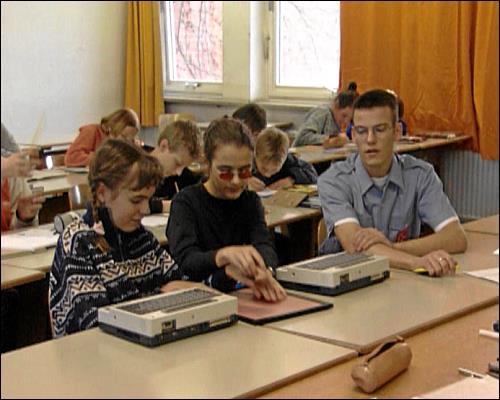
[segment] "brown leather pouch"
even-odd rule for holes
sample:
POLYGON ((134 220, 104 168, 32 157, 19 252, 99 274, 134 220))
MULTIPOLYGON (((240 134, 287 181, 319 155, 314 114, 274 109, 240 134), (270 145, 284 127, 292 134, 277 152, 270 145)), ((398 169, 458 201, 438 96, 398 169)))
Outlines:
POLYGON ((369 393, 374 391, 408 368, 412 357, 411 349, 401 336, 395 338, 381 345, 374 350, 365 358, 364 362, 354 366, 351 372, 351 376, 354 381, 364 392, 369 393))

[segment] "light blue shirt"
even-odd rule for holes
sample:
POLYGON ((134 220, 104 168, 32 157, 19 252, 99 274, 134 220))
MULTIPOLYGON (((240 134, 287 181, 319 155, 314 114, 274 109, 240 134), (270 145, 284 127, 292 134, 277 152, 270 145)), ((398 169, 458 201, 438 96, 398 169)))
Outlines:
POLYGON ((340 128, 334 119, 329 104, 311 109, 306 115, 304 124, 301 127, 299 132, 292 146, 302 146, 312 144, 322 144, 325 138, 329 136, 337 136, 340 132, 340 128))
POLYGON ((437 232, 450 222, 459 220, 456 213, 444 191, 442 183, 431 164, 410 155, 394 155, 388 178, 382 189, 378 188, 363 166, 361 159, 357 153, 349 156, 345 161, 333 163, 329 169, 321 175, 318 181, 318 190, 328 234, 327 238, 320 248, 320 254, 342 251, 340 244, 332 234, 334 227, 347 222, 357 223, 363 228, 372 227, 381 231, 391 242, 419 238, 422 222, 428 225, 437 232))

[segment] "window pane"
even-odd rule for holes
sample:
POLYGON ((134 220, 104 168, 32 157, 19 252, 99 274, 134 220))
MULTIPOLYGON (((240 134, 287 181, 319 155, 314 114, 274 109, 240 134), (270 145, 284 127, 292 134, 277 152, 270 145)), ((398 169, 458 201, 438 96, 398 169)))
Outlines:
POLYGON ((281 86, 325 87, 331 90, 337 89, 339 77, 340 49, 340 1, 278 1, 277 5, 276 20, 276 85, 281 86))
POLYGON ((168 49, 170 70, 170 80, 177 81, 222 82, 223 51, 222 32, 222 1, 169 1, 170 27, 168 49))

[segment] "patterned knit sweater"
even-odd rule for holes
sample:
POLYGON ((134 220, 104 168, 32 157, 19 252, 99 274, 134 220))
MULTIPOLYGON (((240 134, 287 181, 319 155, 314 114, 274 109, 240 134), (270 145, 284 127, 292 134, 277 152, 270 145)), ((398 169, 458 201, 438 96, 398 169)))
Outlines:
POLYGON ((171 280, 182 279, 182 272, 166 250, 160 246, 153 234, 141 227, 134 232, 128 233, 119 230, 113 226, 105 230, 105 237, 111 248, 111 251, 104 252, 96 246, 96 240, 99 234, 79 219, 68 225, 59 239, 50 273, 49 290, 49 306, 54 335, 56 337, 97 326, 97 309, 102 306, 157 293, 162 286, 171 280))

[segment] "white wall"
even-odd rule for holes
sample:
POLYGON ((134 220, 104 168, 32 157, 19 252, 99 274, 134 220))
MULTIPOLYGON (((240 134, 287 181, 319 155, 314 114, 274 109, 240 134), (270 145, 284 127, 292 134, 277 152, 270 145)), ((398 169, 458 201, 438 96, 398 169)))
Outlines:
POLYGON ((126 1, 81 2, 77 1, 53 2, 25 2, 1 1, 1 120, 20 143, 31 143, 33 138, 37 144, 71 141, 81 125, 100 121, 101 117, 123 106, 124 92, 127 16, 126 1), (40 135, 34 135, 38 129, 40 135))

